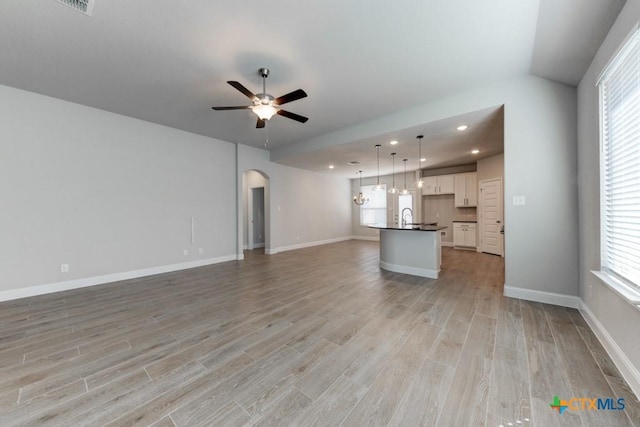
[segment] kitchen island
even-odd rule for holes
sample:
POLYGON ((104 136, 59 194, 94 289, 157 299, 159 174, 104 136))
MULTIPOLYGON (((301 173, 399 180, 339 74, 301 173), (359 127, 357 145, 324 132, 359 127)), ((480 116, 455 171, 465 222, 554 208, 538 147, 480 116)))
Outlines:
POLYGON ((404 227, 396 227, 384 225, 369 225, 370 228, 378 229, 380 236, 380 256, 379 267, 385 270, 424 277, 438 279, 441 265, 441 236, 440 231, 448 227, 430 224, 428 225, 411 225, 404 227))

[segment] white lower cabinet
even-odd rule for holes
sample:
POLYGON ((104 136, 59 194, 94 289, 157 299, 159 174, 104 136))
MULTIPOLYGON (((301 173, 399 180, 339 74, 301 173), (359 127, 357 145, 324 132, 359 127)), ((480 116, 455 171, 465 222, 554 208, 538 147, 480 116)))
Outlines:
POLYGON ((477 223, 467 223, 457 222, 453 224, 453 235, 454 247, 461 247, 476 248, 477 244, 477 223))

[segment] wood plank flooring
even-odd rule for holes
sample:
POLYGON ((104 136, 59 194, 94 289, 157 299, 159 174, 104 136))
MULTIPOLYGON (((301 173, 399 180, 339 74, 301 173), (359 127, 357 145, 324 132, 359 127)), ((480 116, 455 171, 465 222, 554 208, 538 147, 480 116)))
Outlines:
POLYGON ((378 266, 378 244, 373 242, 350 241, 267 256, 254 251, 245 253, 247 259, 89 288, 0 303, 0 426, 239 426, 243 425, 314 426, 565 426, 640 426, 640 405, 578 311, 503 297, 504 263, 501 257, 444 248, 442 278, 435 280, 381 271, 378 266), (625 397, 625 411, 566 411, 561 415, 549 407, 554 397, 625 397))

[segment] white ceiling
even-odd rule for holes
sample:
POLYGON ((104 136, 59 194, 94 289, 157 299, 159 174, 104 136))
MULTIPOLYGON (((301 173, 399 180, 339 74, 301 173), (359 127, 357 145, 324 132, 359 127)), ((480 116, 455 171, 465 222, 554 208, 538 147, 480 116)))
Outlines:
MULTIPOLYGON (((576 86, 623 5, 625 0, 446 0, 400 0, 392 3, 379 0, 272 2, 249 0, 231 2, 152 0, 122 1, 96 0, 91 18, 52 0, 0 1, 0 84, 15 87, 227 141, 264 148, 279 149, 422 104, 431 99, 490 82, 530 73, 576 86), (225 82, 235 79, 256 93, 262 91, 258 68, 265 66, 271 69, 266 91, 276 97, 302 87, 310 96, 286 105, 285 109, 311 118, 305 125, 276 115, 264 129, 255 129, 255 118, 250 111, 212 111, 210 106, 243 105, 249 100, 225 82)), ((398 132, 407 151, 413 138, 417 157, 416 131, 433 137, 430 155, 436 165, 467 162, 469 138, 485 131, 487 138, 502 139, 500 109, 475 113, 398 132), (456 133, 445 127, 463 119, 475 122, 466 134, 456 133), (461 145, 459 160, 437 147, 461 145)), ((353 159, 371 163, 372 147, 394 135, 381 135, 302 156, 279 159, 281 163, 321 171, 330 162, 339 165, 353 159)), ((363 164, 371 171, 372 163, 363 164)))

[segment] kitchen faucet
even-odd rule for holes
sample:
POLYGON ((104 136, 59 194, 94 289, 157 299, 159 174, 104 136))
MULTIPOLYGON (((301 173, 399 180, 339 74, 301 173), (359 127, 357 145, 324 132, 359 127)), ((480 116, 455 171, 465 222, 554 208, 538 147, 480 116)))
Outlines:
POLYGON ((413 221, 413 213, 411 208, 405 207, 407 208, 402 209, 401 215, 402 223, 402 227, 404 227, 408 224, 406 219, 406 215, 409 215, 411 222, 413 221), (409 210, 408 214, 405 214, 405 211, 409 210))

